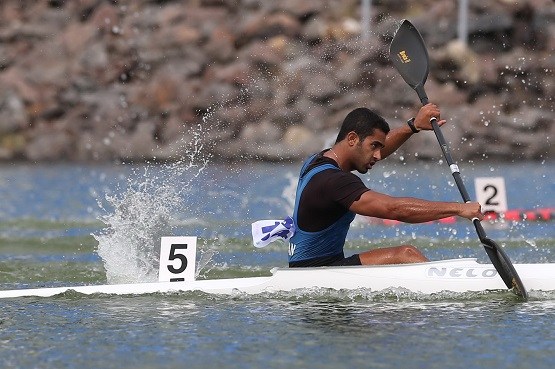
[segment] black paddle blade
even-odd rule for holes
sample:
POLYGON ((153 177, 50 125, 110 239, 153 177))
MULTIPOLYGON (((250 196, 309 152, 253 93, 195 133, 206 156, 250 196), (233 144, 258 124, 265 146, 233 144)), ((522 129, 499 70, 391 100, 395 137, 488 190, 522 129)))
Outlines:
POLYGON ((519 276, 510 260, 501 247, 492 240, 488 238, 483 238, 481 241, 492 263, 508 288, 513 290, 512 291, 517 295, 521 297, 525 300, 528 298, 526 290, 519 276))
POLYGON ((423 104, 428 100, 423 88, 429 72, 429 60, 426 46, 418 30, 408 20, 404 20, 396 32, 390 45, 390 58, 394 66, 405 81, 409 86, 416 90, 423 104))
POLYGON ((474 219, 473 221, 477 234, 487 253, 493 265, 508 288, 513 290, 511 291, 520 296, 525 300, 527 300, 527 292, 519 276, 509 258, 501 247, 494 241, 487 237, 486 233, 478 219, 474 219))

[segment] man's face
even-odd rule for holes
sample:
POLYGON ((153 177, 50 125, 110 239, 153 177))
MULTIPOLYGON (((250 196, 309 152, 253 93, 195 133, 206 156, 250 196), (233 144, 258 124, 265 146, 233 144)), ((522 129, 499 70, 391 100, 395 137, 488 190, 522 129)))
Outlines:
POLYGON ((363 174, 373 167, 374 164, 381 159, 381 150, 385 144, 386 134, 379 129, 375 129, 372 135, 367 136, 363 141, 358 140, 358 142, 355 147, 356 153, 356 159, 355 168, 359 173, 363 174))

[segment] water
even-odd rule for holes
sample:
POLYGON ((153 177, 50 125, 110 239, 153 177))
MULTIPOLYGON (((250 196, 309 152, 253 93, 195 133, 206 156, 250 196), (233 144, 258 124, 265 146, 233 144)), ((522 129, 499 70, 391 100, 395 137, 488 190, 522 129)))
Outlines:
MULTIPOLYGON (((425 295, 395 291, 343 291, 313 290, 257 296, 211 296, 199 292, 134 296, 83 296, 72 292, 51 298, 27 298, 0 300, 0 367, 5 368, 240 368, 248 367, 351 368, 359 366, 382 368, 551 368, 555 363, 555 338, 552 330, 555 313, 555 294, 535 292, 526 304, 505 292, 425 295)), ((148 166, 115 165, 95 166, 56 165, 52 166, 7 165, 0 168, 0 289, 113 283, 121 281, 149 281, 156 277, 156 247, 160 234, 199 236, 199 278, 242 277, 268 275, 271 267, 286 265, 286 246, 277 244, 257 250, 250 243, 250 224, 253 220, 279 218, 290 213, 292 192, 298 164, 192 164, 186 161, 172 165, 148 166)), ((347 254, 368 249, 369 245, 388 246, 409 242, 418 246, 431 259, 474 257, 487 263, 485 254, 468 223, 383 226, 359 218, 348 239, 347 254)), ((516 165, 462 165, 462 174, 473 197, 472 178, 479 176, 505 176, 510 208, 555 207, 554 164, 523 163, 516 165)), ((459 201, 459 195, 446 166, 435 163, 402 166, 384 163, 363 177, 370 187, 394 195, 459 201)), ((489 236, 502 244, 513 262, 555 262, 555 229, 552 222, 524 222, 486 228, 489 236)))

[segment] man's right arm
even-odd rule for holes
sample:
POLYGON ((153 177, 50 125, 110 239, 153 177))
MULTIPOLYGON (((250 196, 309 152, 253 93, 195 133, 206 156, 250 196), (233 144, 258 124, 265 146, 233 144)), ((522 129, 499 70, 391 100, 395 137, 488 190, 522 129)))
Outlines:
MULTIPOLYGON (((402 126, 391 130, 386 137, 385 146, 381 151, 382 160, 394 152, 406 141, 414 134, 407 124, 403 124, 402 126)), ((415 126, 420 130, 433 130, 432 126, 430 122, 431 117, 440 117, 440 111, 436 104, 429 103, 419 109, 419 111, 415 118, 415 126)), ((447 122, 444 120, 438 119, 438 126, 442 126, 447 122)))
POLYGON ((365 192, 358 200, 352 203, 349 209, 357 214, 379 218, 397 220, 408 223, 419 223, 437 220, 451 216, 458 216, 469 219, 477 218, 483 220, 480 204, 476 202, 466 203, 429 201, 410 197, 393 197, 370 190, 365 192))

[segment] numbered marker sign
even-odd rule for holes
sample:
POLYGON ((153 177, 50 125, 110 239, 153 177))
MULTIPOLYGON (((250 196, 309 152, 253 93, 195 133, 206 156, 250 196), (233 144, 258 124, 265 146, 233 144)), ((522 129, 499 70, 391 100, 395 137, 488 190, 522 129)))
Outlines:
POLYGON ((160 259, 159 274, 159 281, 164 282, 193 281, 195 278, 196 251, 197 237, 161 237, 160 259))
POLYGON ((499 213, 507 211, 507 199, 505 187, 505 182, 503 177, 480 177, 475 179, 475 185, 477 200, 481 205, 483 211, 493 211, 499 213))

